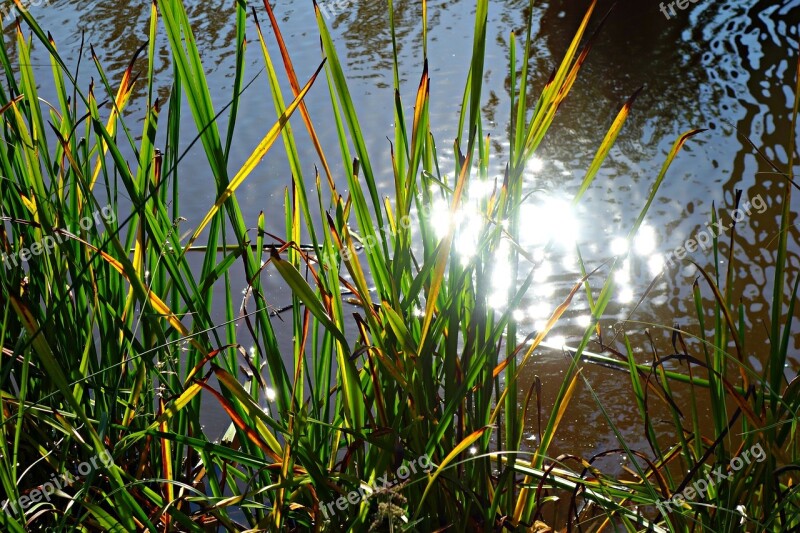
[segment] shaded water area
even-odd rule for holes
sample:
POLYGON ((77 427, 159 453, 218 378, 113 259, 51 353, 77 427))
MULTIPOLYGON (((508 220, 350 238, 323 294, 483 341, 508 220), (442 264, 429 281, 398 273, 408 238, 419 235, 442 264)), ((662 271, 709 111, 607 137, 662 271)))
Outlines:
MULTIPOLYGON (((601 323, 603 340, 619 349, 623 332, 629 335, 640 362, 652 361, 653 348, 661 355, 672 352, 671 326, 698 333, 691 289, 699 271, 674 251, 705 230, 715 205, 727 226, 738 188, 752 207, 736 224, 734 294, 745 310, 745 353, 757 370, 764 364, 773 259, 764 249, 774 247, 785 181, 751 147, 746 137, 781 170, 788 166, 795 65, 788 58, 797 55, 800 2, 701 0, 666 17, 656 1, 620 1, 605 23, 574 88, 528 170, 521 245, 539 261, 532 290, 514 314, 522 337, 540 327, 580 278, 576 244, 590 269, 618 254, 675 139, 692 128, 708 128, 688 143, 668 172, 618 282, 614 299, 601 323), (573 213, 569 204, 622 103, 643 85, 630 117, 600 174, 573 213)), ((387 137, 393 135, 391 42, 385 2, 353 0, 329 18, 384 196, 392 196, 392 170, 387 137)), ((30 9, 74 69, 81 58, 79 80, 87 85, 96 75, 88 47, 91 43, 113 83, 148 36, 149 6, 138 3, 57 1, 30 9)), ((473 4, 465 0, 429 1, 431 100, 431 126, 443 161, 452 161, 460 102, 472 47, 473 4)), ((510 100, 508 68, 510 31, 523 29, 528 0, 491 2, 483 111, 493 149, 494 171, 500 180, 507 155, 510 100)), ((227 103, 233 83, 235 28, 231 1, 187 2, 217 109, 227 103)), ((555 1, 535 6, 530 107, 564 52, 589 2, 555 1)), ((237 193, 246 222, 252 227, 262 210, 269 230, 282 234, 284 189, 292 183, 282 146, 277 145, 237 193)), ((237 169, 275 120, 256 36, 251 34, 245 79, 257 78, 243 96, 230 165, 237 169)), ((582 386, 559 429, 552 453, 568 452, 584 456, 619 446, 589 390, 582 386)), ((307 79, 322 58, 311 0, 278 2, 275 8, 301 81, 307 79)), ((588 364, 583 371, 603 405, 615 405, 610 416, 632 446, 645 443, 626 375, 621 373, 588 364)), ((420 2, 395 2, 404 102, 411 106, 421 71, 420 2)), ((199 145, 182 162, 177 174, 188 193, 181 197, 186 232, 214 202, 216 188, 199 145)), ((560 350, 541 348, 526 372, 521 395, 540 377, 545 397, 554 395, 568 362, 560 350)), ((321 79, 305 100, 325 149, 333 155, 339 153, 329 97, 321 79)), ((576 345, 589 321, 589 304, 580 292, 547 340, 550 346, 576 345)), ((169 97, 171 72, 166 41, 158 43, 161 103, 169 97)), ((311 175, 319 161, 310 143, 299 145, 304 171, 311 175)), ((267 280, 272 305, 279 308, 290 302, 288 290, 267 280)), ((791 280, 798 273, 798 228, 790 227, 791 280)), ((800 362, 800 335, 794 336, 787 375, 796 376, 800 362)), ((125 113, 132 125, 145 116, 141 91, 125 113)), ((214 411, 206 416, 206 428, 223 432, 230 419, 214 411)), ((714 266, 711 251, 699 249, 688 256, 704 269, 714 266)), ((469 254, 469 211, 465 212, 458 247, 469 254)), ((498 294, 509 280, 500 257, 495 265, 498 294)), ((532 415, 524 443, 536 446, 537 418, 532 415)), ((720 267, 727 270, 728 236, 721 238, 720 267)), ((276 327, 282 346, 292 342, 289 326, 276 327)), ((601 1, 593 28, 612 4, 601 1)), ((342 169, 335 169, 341 193, 347 191, 342 169)), ((38 69, 50 69, 40 49, 38 69)), ((188 110, 184 115, 186 130, 194 128, 188 110)), ((592 285, 599 288, 604 277, 601 269, 592 285)), ((43 87, 41 97, 49 99, 53 88, 43 87)), ((264 6, 254 5, 264 24, 264 6)), ((215 310, 221 323, 225 309, 215 310)))

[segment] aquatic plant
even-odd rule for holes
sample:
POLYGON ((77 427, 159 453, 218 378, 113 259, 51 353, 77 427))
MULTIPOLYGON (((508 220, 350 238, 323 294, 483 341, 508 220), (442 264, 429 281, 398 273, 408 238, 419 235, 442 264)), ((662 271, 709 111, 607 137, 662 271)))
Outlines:
MULTIPOLYGON (((689 374, 636 362, 630 350, 607 357, 585 351, 613 292, 613 272, 623 258, 587 270, 541 331, 523 337, 512 318, 512 310, 532 286, 536 261, 519 245, 523 174, 569 94, 592 44, 593 1, 547 85, 533 88, 530 71, 532 1, 524 36, 510 32, 511 123, 504 175, 495 180, 489 172, 493 154, 482 124, 481 104, 489 1, 477 0, 470 72, 465 84, 452 160, 441 155, 431 131, 427 45, 427 3, 423 0, 419 81, 411 116, 404 111, 391 0, 387 4, 394 46, 393 196, 382 198, 337 49, 317 5, 315 11, 322 51, 317 70, 298 74, 269 3, 263 3, 272 31, 268 36, 244 2, 236 1, 235 81, 226 105, 212 102, 203 62, 182 1, 153 2, 145 58, 146 114, 133 129, 125 112, 134 94, 136 56, 115 88, 95 56, 96 86, 80 87, 45 30, 24 10, 16 27, 15 64, 5 42, 0 50, 7 85, 0 88, 3 130, 0 245, 7 256, 52 238, 60 243, 47 253, 30 256, 23 268, 0 268, 3 353, 0 369, 0 485, 8 502, 0 523, 8 532, 40 527, 95 530, 365 530, 371 527, 427 531, 519 530, 538 527, 557 495, 568 495, 570 525, 589 520, 628 529, 732 528, 743 516, 774 532, 797 525, 794 485, 796 388, 783 377, 792 312, 782 313, 786 256, 785 236, 778 245, 770 364, 761 377, 728 350, 728 341, 743 342, 743 328, 734 321, 733 295, 720 292, 718 278, 704 276, 714 293, 713 337, 703 337, 702 358, 679 352, 689 374), (600 358, 628 369, 652 448, 647 455, 619 442, 634 466, 630 480, 619 480, 593 469, 592 459, 548 457, 548 450, 582 377, 580 366, 600 358), (583 287, 591 303, 592 321, 570 361, 534 452, 525 452, 521 440, 538 385, 520 391, 520 375, 547 334, 583 287), (241 96, 247 85, 244 58, 246 27, 255 28, 277 119, 235 173, 228 170, 241 96), (235 193, 281 140, 293 175, 282 220, 244 218, 235 193), (661 513, 654 506, 715 465, 727 463, 738 447, 761 443, 768 459, 741 470, 702 505, 661 513), (187 138, 202 147, 218 198, 188 234, 180 200, 188 193, 180 171, 187 138), (339 141, 339 154, 325 154, 303 100, 318 95, 326 84, 339 141), (163 31, 169 41, 174 74, 166 109, 154 91, 155 36, 163 31), (680 442, 662 446, 649 419, 649 390, 673 407, 680 442), (27 32, 49 53, 58 102, 39 100, 27 32), (481 223, 469 258, 457 252, 455 215, 468 200, 476 205, 481 223), (230 418, 230 428, 220 442, 209 440, 199 419, 206 404, 218 404, 230 418), (274 311, 264 281, 266 273, 275 273, 292 292, 286 313, 274 311), (492 307, 493 267, 501 259, 509 264, 507 306, 492 307), (710 437, 699 427, 695 390, 710 391, 715 424, 710 437), (322 174, 305 175, 296 143, 300 134, 311 138, 322 174), (690 438, 670 384, 673 380, 691 385, 690 438), (387 487, 385 477, 424 457, 430 465, 387 487), (435 206, 446 205, 451 217, 443 233, 429 214, 435 206), (73 468, 109 454, 114 462, 74 476, 73 468), (86 227, 78 223, 109 204, 116 214, 86 227), (242 304, 232 289, 240 265, 247 284, 242 304), (275 328, 292 328, 291 350, 281 350, 275 328), (180 127, 185 102, 196 125, 191 132, 180 127), (729 439, 737 419, 747 435, 741 444, 729 439), (43 487, 67 474, 72 482, 52 491, 43 487), (732 363, 741 369, 737 384, 727 374, 732 363), (223 324, 211 319, 214 308, 226 311, 223 324), (163 151, 155 147, 159 131, 168 139, 163 151), (130 214, 118 208, 122 196, 130 199, 130 214), (540 90, 532 110, 526 105, 533 90, 540 90), (292 95, 282 93, 280 80, 288 80, 292 95), (744 504, 747 513, 722 512, 744 504), (491 194, 470 195, 479 186, 491 194)), ((621 107, 574 197, 578 202, 591 185, 630 113, 635 95, 621 107)), ((628 237, 633 239, 673 161, 694 130, 676 140, 628 237)), ((697 285, 698 317, 705 304, 697 285)), ((788 183, 783 223, 789 220, 788 183)), ((603 406, 602 413, 630 406, 603 406)))

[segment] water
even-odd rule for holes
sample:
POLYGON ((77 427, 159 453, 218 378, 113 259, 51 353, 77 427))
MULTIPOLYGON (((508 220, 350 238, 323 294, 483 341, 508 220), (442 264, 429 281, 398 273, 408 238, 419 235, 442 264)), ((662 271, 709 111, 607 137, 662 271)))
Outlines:
MULTIPOLYGON (((602 323, 603 340, 617 347, 625 332, 642 362, 651 361, 653 349, 664 355, 672 352, 669 327, 676 325, 698 333, 690 290, 699 273, 686 259, 669 268, 670 253, 703 233, 713 206, 730 213, 737 188, 753 206, 736 225, 736 282, 733 292, 747 311, 745 354, 758 369, 763 363, 771 296, 771 258, 766 248, 773 249, 784 183, 756 153, 745 137, 781 169, 787 168, 800 14, 800 2, 700 0, 666 19, 657 2, 620 1, 606 23, 573 90, 526 174, 526 192, 533 192, 523 212, 525 246, 535 254, 550 240, 553 247, 536 274, 535 288, 515 314, 522 336, 539 327, 579 278, 574 244, 580 245, 584 260, 595 266, 621 252, 621 241, 635 220, 674 140, 692 128, 708 128, 687 143, 661 186, 625 269, 617 276, 617 294, 602 323), (567 206, 621 105, 640 86, 644 86, 625 127, 602 170, 575 214, 565 218, 567 206)), ((361 1, 329 3, 330 21, 383 193, 392 194, 388 140, 393 133, 391 44, 384 2, 361 1)), ((96 73, 87 47, 80 51, 81 31, 114 82, 147 36, 149 6, 135 3, 54 1, 31 9, 74 68, 81 57, 79 79, 85 88, 96 73)), ((430 1, 431 124, 444 162, 450 159, 471 46, 474 4, 463 0, 430 1)), ((504 164, 509 111, 508 44, 510 31, 524 26, 526 0, 491 3, 483 112, 495 155, 497 175, 504 164)), ((187 2, 217 109, 227 103, 233 83, 234 31, 232 1, 187 2)), ((531 93, 535 96, 559 61, 585 11, 587 2, 556 1, 535 6, 531 93)), ((291 182, 282 147, 277 144, 237 194, 246 220, 252 225, 261 210, 281 233, 284 189, 291 182)), ((582 387, 562 422, 552 451, 587 455, 619 446, 588 390, 582 387)), ((302 84, 322 60, 310 0, 281 2, 275 8, 302 84)), ((583 371, 603 404, 612 407, 613 422, 636 448, 647 449, 626 375, 590 365, 583 371)), ((230 168, 237 169, 275 120, 266 77, 262 72, 243 97, 230 168)), ((403 101, 410 107, 421 72, 420 2, 396 1, 403 101)), ((215 188, 205 157, 197 146, 183 162, 178 176, 194 193, 182 197, 183 211, 200 217, 215 201, 215 188)), ((546 397, 555 394, 567 363, 558 350, 541 349, 528 369, 521 393, 540 375, 546 397)), ((327 153, 339 154, 325 81, 320 80, 305 100, 327 153)), ((580 295, 547 340, 551 345, 576 344, 588 320, 588 303, 580 295)), ((157 42, 158 93, 163 103, 169 96, 170 74, 166 39, 157 42)), ((246 80, 257 74, 264 64, 250 25, 246 80)), ((311 177, 317 158, 309 142, 299 143, 304 172, 311 177)), ((794 335, 787 374, 795 376, 800 365, 800 336, 794 335)), ((798 275, 798 228, 790 228, 791 276, 798 275)), ((144 114, 141 86, 126 114, 132 125, 144 114)), ((713 266, 711 252, 700 250, 688 255, 705 269, 713 266)), ((532 413, 525 443, 535 447, 536 416, 532 413)), ((290 301, 286 292, 276 288, 272 304, 279 307, 290 301)), ((225 417, 212 414, 207 423, 223 432, 225 417)), ((37 68, 46 80, 49 67, 40 49, 37 68)), ((333 168, 341 192, 346 192, 342 169, 333 168)), ((269 28, 262 4, 255 5, 265 29, 269 28)), ((611 2, 600 2, 594 27, 611 2)), ((194 129, 188 109, 184 113, 185 131, 194 129)), ((721 267, 727 266, 727 243, 720 256, 721 267)), ((496 265, 498 281, 503 279, 503 263, 496 265)), ((604 278, 602 271, 592 285, 599 289, 604 278)), ((279 327, 282 345, 292 342, 279 327)), ((144 74, 147 65, 140 60, 136 69, 144 74)), ((190 216, 184 231, 199 221, 190 216)), ((41 95, 46 99, 53 90, 45 86, 41 95)), ((267 29, 267 43, 277 50, 267 29)), ((620 466, 607 458, 606 466, 620 466)))

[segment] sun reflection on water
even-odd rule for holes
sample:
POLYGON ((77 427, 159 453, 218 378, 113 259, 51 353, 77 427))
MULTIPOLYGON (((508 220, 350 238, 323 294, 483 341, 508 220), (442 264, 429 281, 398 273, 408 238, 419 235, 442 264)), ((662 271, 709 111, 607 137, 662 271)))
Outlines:
POLYGON ((531 202, 521 206, 519 213, 521 245, 528 248, 538 246, 544 246, 549 245, 563 249, 573 249, 578 240, 580 229, 578 215, 566 199, 550 196, 540 198, 532 198, 531 202))
POLYGON ((510 249, 510 243, 504 238, 500 243, 495 257, 497 258, 492 267, 492 285, 493 291, 488 302, 491 307, 497 310, 501 310, 507 305, 508 299, 508 294, 511 287, 512 279, 512 270, 510 261, 508 260, 510 249))
MULTIPOLYGON (((626 306, 636 300, 635 287, 640 286, 643 275, 652 279, 665 269, 665 258, 658 250, 658 232, 650 224, 643 224, 633 239, 619 235, 611 235, 609 240, 584 242, 591 232, 581 235, 582 224, 589 226, 603 222, 596 219, 597 213, 584 213, 574 207, 568 197, 531 188, 519 210, 519 244, 528 260, 521 260, 519 274, 525 276, 533 268, 533 283, 520 308, 512 312, 513 321, 541 330, 580 274, 579 247, 584 260, 594 263, 614 256, 620 261, 614 274, 616 303, 626 306)), ((448 202, 442 199, 435 201, 431 210, 431 224, 440 240, 453 228, 453 247, 465 265, 472 261, 479 250, 481 234, 486 228, 485 202, 497 192, 498 186, 495 180, 477 180, 471 183, 460 208, 452 215, 448 202)), ((512 284, 520 281, 513 279, 510 258, 512 247, 508 238, 502 238, 493 254, 491 268, 491 288, 488 305, 497 311, 506 308, 512 284)), ((535 181, 545 173, 546 162, 533 157, 526 166, 529 180, 535 181)), ((591 324, 591 316, 586 308, 569 321, 583 329, 591 324)), ((508 230, 507 221, 494 221, 508 230)))

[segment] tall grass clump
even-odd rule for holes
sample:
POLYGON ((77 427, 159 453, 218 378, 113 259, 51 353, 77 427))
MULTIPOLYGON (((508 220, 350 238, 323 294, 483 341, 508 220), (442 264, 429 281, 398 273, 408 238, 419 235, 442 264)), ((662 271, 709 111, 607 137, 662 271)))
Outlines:
MULTIPOLYGON (((604 344, 605 354, 585 353, 588 360, 628 371, 649 449, 636 451, 629 449, 609 414, 615 406, 602 406, 586 379, 585 383, 634 466, 623 483, 627 490, 646 499, 651 497, 659 526, 668 531, 794 531, 800 528, 800 496, 797 491, 800 460, 797 426, 800 397, 798 377, 787 370, 794 335, 793 324, 800 279, 791 271, 788 231, 790 226, 792 189, 798 187, 793 173, 797 119, 800 106, 800 61, 797 65, 791 136, 787 141, 788 165, 782 169, 745 137, 757 156, 785 183, 776 207, 780 209, 778 232, 765 252, 772 256, 772 304, 765 326, 769 334, 766 346, 753 344, 746 329, 748 319, 743 294, 735 292, 738 264, 735 252, 738 240, 735 212, 741 208, 742 190, 735 190, 735 202, 730 213, 712 208, 711 224, 721 222, 732 231, 727 243, 720 243, 720 235, 713 236, 711 268, 692 262, 699 274, 691 287, 697 322, 693 327, 649 325, 648 344, 637 349, 623 326, 620 349, 604 344), (664 420, 654 420, 653 411, 668 412, 671 433, 677 436, 677 442, 665 442, 662 437, 664 420), (660 329, 671 338, 672 351, 663 354, 652 340, 660 329), (651 354, 651 362, 644 364, 634 356, 637 351, 651 354)), ((599 484, 617 484, 621 481, 600 475, 599 484)))
MULTIPOLYGON (((477 0, 469 74, 461 101, 450 102, 460 113, 452 161, 439 154, 430 121, 426 2, 422 0, 422 50, 416 94, 401 94, 399 65, 394 47, 393 195, 382 197, 334 41, 316 4, 313 8, 321 43, 320 64, 297 71, 268 2, 259 21, 242 0, 235 3, 235 79, 228 101, 213 101, 185 6, 178 0, 152 3, 145 58, 146 112, 132 123, 125 111, 134 93, 134 57, 116 87, 95 57, 93 86, 79 86, 49 36, 24 9, 13 42, 0 46, 5 83, 0 87, 2 202, 1 248, 8 257, 50 239, 60 243, 15 268, 0 268, 3 355, 0 361, 0 483, 6 504, 0 520, 4 530, 175 531, 315 530, 520 531, 536 528, 557 495, 570 495, 570 526, 586 521, 626 530, 725 530, 742 517, 715 510, 748 507, 747 518, 774 532, 796 524, 794 485, 796 386, 786 385, 782 372, 790 336, 783 302, 785 270, 776 271, 773 347, 767 374, 759 376, 727 346, 744 341, 732 295, 720 293, 718 278, 705 276, 714 296, 716 322, 701 326, 702 353, 671 355, 707 372, 683 374, 635 362, 631 352, 604 357, 629 370, 649 436, 648 389, 669 401, 671 379, 710 393, 716 422, 708 435, 697 426, 694 394, 688 423, 673 401, 681 441, 642 452, 620 445, 637 467, 630 480, 616 480, 591 468, 591 460, 555 461, 547 453, 578 385, 587 345, 613 294, 613 273, 621 258, 586 274, 563 302, 557 302, 544 331, 520 334, 510 314, 532 285, 536 264, 519 244, 524 165, 536 152, 575 82, 593 41, 594 1, 545 86, 533 88, 530 71, 532 1, 524 35, 510 34, 511 105, 508 156, 498 165, 482 127, 481 106, 489 1, 477 0), (534 453, 521 452, 526 416, 542 398, 534 385, 522 391, 519 376, 546 335, 584 286, 592 306, 592 325, 572 355, 534 453), (275 118, 243 164, 231 171, 230 156, 244 89, 246 29, 263 56, 275 118), (704 506, 660 514, 651 506, 756 440, 764 444, 769 460, 743 472, 704 506), (282 219, 245 219, 235 193, 281 141, 292 173, 282 219), (200 217, 183 212, 180 199, 187 194, 181 171, 185 143, 202 146, 217 198, 200 217), (444 205, 453 219, 467 201, 476 205, 481 223, 469 258, 454 247, 460 231, 453 221, 442 231, 428 214, 444 205), (319 96, 326 86, 338 135, 338 154, 325 153, 304 100, 319 96), (166 34, 171 52, 172 84, 167 103, 155 98, 155 37, 166 34), (40 100, 30 58, 33 42, 50 56, 54 86, 57 102, 40 100), (291 290, 291 306, 277 323, 263 281, 272 272, 291 290), (231 419, 223 440, 210 440, 200 422, 201 409, 212 403, 231 419), (490 305, 496 263, 507 262, 511 280, 502 309, 490 305), (297 139, 309 136, 322 173, 304 174, 297 139), (388 488, 385 480, 411 462, 428 465, 388 488), (107 454, 113 459, 85 474, 81 466, 107 454), (277 327, 291 328, 291 346, 278 343, 277 327), (42 498, 45 486, 67 476, 74 478, 42 498), (242 306, 230 287, 247 284, 242 306), (180 128, 185 112, 191 113, 195 128, 180 128), (500 180, 489 175, 492 164, 506 169, 500 180), (494 190, 487 196, 469 194, 478 185, 494 190), (609 277, 598 292, 591 289, 601 273, 609 277), (539 91, 532 110, 526 105, 533 90, 539 91), (163 151, 155 148, 158 134, 167 140, 163 151), (210 317, 224 309, 224 324, 210 317), (733 440, 736 422, 745 438, 733 440)), ((574 196, 576 204, 591 185, 631 110, 635 95, 619 110, 574 196)), ((633 239, 675 157, 694 130, 676 140, 628 237, 633 239)), ((781 240, 776 262, 786 264, 786 239, 781 240)), ((393 1, 386 2, 394 44, 393 1)), ((697 285, 698 317, 705 302, 697 285)), ((629 406, 601 406, 604 412, 629 406)))

